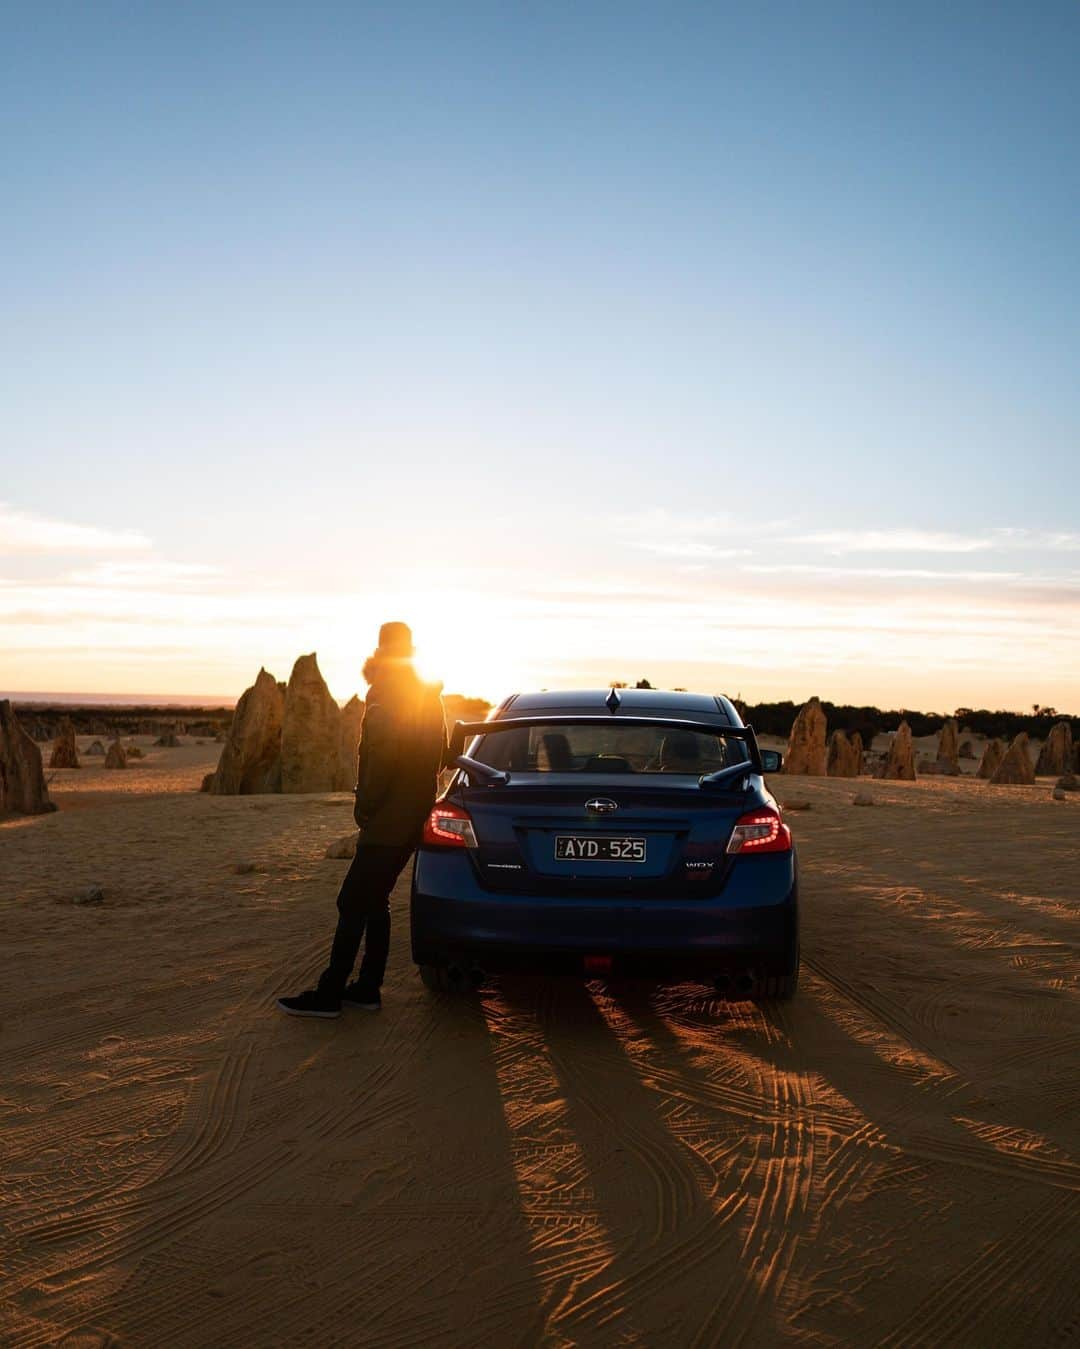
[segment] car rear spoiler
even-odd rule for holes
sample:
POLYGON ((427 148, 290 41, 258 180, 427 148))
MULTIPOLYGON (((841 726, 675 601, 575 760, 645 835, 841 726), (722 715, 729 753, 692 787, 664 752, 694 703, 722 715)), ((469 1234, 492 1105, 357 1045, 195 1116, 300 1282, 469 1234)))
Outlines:
POLYGON ((537 727, 575 725, 610 727, 616 725, 681 730, 741 741, 746 744, 753 770, 761 775, 765 771, 755 732, 751 726, 737 727, 690 719, 627 714, 611 715, 583 714, 544 714, 532 716, 503 718, 479 722, 456 722, 450 736, 448 760, 452 762, 463 753, 467 744, 472 738, 506 731, 528 729, 537 727))

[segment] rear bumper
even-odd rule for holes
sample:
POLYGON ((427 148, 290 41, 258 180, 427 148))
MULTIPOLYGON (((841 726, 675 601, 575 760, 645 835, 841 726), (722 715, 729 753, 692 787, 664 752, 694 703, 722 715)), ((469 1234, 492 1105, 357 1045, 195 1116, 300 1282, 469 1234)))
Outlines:
POLYGON ((711 975, 753 965, 771 973, 787 972, 797 945, 797 866, 794 853, 741 859, 732 869, 721 894, 696 898, 569 897, 495 893, 482 888, 467 857, 459 853, 420 849, 414 871, 411 908, 412 954, 417 964, 452 965, 494 973, 507 970, 578 974, 585 972, 586 957, 610 958, 613 972, 646 973, 655 977, 696 973, 711 975))

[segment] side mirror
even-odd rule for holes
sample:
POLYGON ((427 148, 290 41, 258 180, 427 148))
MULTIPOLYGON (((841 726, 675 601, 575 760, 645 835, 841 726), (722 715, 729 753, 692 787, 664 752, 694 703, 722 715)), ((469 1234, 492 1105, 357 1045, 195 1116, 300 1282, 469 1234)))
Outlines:
POLYGON ((781 752, 775 750, 761 749, 760 754, 764 773, 780 773, 783 763, 783 756, 781 752))

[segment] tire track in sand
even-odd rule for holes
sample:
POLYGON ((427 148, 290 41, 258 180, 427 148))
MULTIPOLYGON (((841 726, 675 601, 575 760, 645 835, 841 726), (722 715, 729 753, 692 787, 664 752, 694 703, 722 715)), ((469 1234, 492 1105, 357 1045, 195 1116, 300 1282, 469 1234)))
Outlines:
POLYGON ((739 1345, 754 1333, 765 1343, 778 1338, 775 1322, 762 1332, 758 1322, 764 1309, 779 1304, 809 1216, 814 1166, 814 1127, 800 1116, 813 1099, 805 1074, 760 1062, 759 1077, 762 1100, 776 1112, 771 1121, 762 1118, 752 1168, 745 1184, 750 1191, 758 1180, 758 1192, 751 1205, 740 1251, 740 1261, 731 1271, 728 1281, 691 1342, 695 1349, 706 1349, 718 1343, 739 1345))
MULTIPOLYGON (((232 1202, 270 1178, 278 1179, 282 1172, 336 1141, 361 1135, 367 1130, 406 1114, 416 1104, 410 1092, 387 1093, 394 1080, 431 1035, 431 1025, 413 1027, 427 1007, 422 999, 413 998, 402 1004, 402 1015, 394 1022, 374 1023, 382 1036, 370 1070, 346 1090, 334 1089, 330 1106, 305 1118, 303 1124, 290 1129, 297 1136, 274 1153, 272 1144, 243 1143, 229 1157, 254 1155, 256 1162, 243 1185, 225 1201, 232 1202), (370 1105, 373 1094, 378 1098, 374 1108, 370 1105)), ((191 1288, 178 1281, 166 1297, 157 1296, 152 1311, 147 1311, 138 1281, 129 1280, 127 1291, 110 1299, 110 1317, 123 1317, 121 1328, 126 1336, 159 1335, 167 1325, 170 1343, 202 1326, 205 1313, 191 1310, 191 1288)), ((254 1280, 238 1300, 230 1299, 229 1310, 252 1335, 260 1325, 277 1335, 279 1324, 267 1316, 267 1293, 254 1280)), ((339 1263, 332 1260, 321 1270, 336 1269, 336 1274, 320 1287, 320 1296, 340 1307, 355 1282, 356 1247, 350 1246, 339 1263)), ((268 990, 280 987, 282 971, 273 971, 244 1003, 260 1009, 268 990)), ((221 1205, 215 1202, 186 1215, 180 1230, 208 1216, 221 1205)), ((326 945, 320 941, 307 952, 306 961, 318 963, 326 945)), ((309 1319, 311 1312, 310 1290, 296 1297, 297 1308, 306 1306, 309 1319)), ((155 1235, 153 1242, 143 1241, 140 1256, 164 1245, 155 1235)), ((220 1343, 215 1338, 200 1339, 197 1335, 190 1343, 220 1343)), ((176 1233, 167 1232, 164 1244, 176 1233)))
POLYGON ((1046 1252, 1051 1238, 1074 1227, 1080 1214, 1080 1198, 1067 1193, 1046 1206, 1034 1220, 1025 1220, 1009 1237, 996 1240, 965 1267, 926 1297, 911 1314, 880 1341, 882 1349, 904 1349, 908 1346, 977 1343, 1022 1343, 1028 1340, 1034 1315, 1029 1292, 1038 1283, 1037 1273, 1046 1268, 1046 1252), (993 1318, 993 1328, 982 1341, 978 1328, 989 1318, 993 1318), (1016 1289, 1013 1299, 1002 1300, 1002 1289, 1016 1289))
MULTIPOLYGON (((245 1165, 231 1163, 235 1143, 242 1132, 239 1124, 254 1045, 228 1032, 233 1023, 242 1023, 263 1004, 294 963, 293 957, 272 968, 227 1015, 222 1034, 224 1054, 209 1088, 194 1105, 195 1131, 176 1154, 166 1159, 161 1169, 111 1203, 26 1229, 22 1234, 25 1244, 48 1248, 89 1237, 89 1244, 74 1255, 60 1256, 46 1271, 36 1267, 0 1284, 0 1297, 24 1299, 27 1290, 38 1282, 55 1286, 49 1297, 50 1318, 62 1310, 80 1284, 89 1275, 124 1257, 135 1263, 182 1230, 251 1189, 291 1158, 291 1150, 273 1144, 249 1151, 245 1165)), ((309 964, 324 942, 312 942, 300 958, 309 964)), ((53 1321, 52 1335, 64 1329, 53 1321)))

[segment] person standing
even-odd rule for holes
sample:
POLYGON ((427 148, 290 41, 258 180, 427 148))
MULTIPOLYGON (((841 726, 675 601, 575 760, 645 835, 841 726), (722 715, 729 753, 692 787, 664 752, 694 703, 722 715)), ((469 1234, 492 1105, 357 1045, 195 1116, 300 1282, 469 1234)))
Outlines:
POLYGON ((396 881, 418 845, 426 819, 434 803, 447 745, 440 685, 425 684, 415 670, 412 632, 404 622, 387 622, 380 627, 378 647, 364 665, 363 673, 370 686, 361 730, 354 816, 360 831, 356 853, 337 898, 338 920, 329 961, 316 988, 276 1000, 279 1008, 291 1016, 337 1018, 343 1004, 379 1011, 390 940, 389 899, 396 881), (362 942, 364 953, 356 981, 349 983, 362 942))

